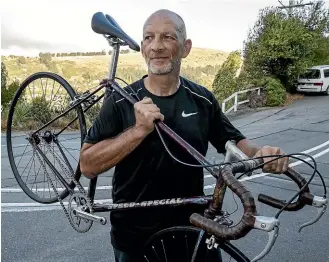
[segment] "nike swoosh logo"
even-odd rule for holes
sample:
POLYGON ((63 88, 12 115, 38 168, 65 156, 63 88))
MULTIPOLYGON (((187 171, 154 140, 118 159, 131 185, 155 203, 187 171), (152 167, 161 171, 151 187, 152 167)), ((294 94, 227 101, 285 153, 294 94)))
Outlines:
POLYGON ((197 114, 199 112, 191 113, 186 114, 183 110, 182 115, 182 117, 189 117, 189 116, 197 114))

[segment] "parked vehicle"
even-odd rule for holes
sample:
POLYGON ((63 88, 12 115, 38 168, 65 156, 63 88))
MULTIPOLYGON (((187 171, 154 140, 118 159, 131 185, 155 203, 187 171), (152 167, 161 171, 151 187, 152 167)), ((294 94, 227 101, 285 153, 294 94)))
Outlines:
POLYGON ((326 94, 324 95, 329 95, 329 65, 321 65, 317 66, 314 66, 308 69, 307 70, 304 74, 301 74, 298 78, 297 91, 300 92, 318 92, 326 94))

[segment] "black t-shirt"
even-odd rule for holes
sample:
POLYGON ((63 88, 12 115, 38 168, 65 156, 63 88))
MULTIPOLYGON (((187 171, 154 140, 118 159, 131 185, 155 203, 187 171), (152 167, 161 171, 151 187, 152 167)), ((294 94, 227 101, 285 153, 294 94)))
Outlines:
MULTIPOLYGON (((114 203, 135 202, 180 197, 203 196, 204 180, 203 169, 198 167, 192 167, 179 163, 170 156, 163 145, 155 129, 129 155, 116 165, 112 181, 113 185, 112 196, 114 203)), ((237 142, 245 137, 234 127, 222 112, 217 100, 209 90, 180 76, 181 84, 176 92, 169 96, 157 96, 149 92, 145 87, 143 82, 143 78, 130 85, 141 99, 146 96, 151 98, 164 116, 164 123, 203 155, 206 155, 209 141, 220 153, 225 153, 225 144, 227 140, 233 140, 237 142)), ((110 215, 112 228, 111 233, 113 246, 122 250, 138 249, 149 235, 160 229, 173 225, 188 224, 190 214, 199 210, 188 208, 162 208, 119 211, 112 211, 110 215)), ((133 106, 116 92, 113 92, 104 103, 93 125, 89 130, 85 142, 92 143, 117 136, 135 124, 135 115, 133 106)), ((200 164, 163 132, 161 133, 171 153, 181 161, 193 164, 200 164)), ((132 94, 128 87, 124 89, 132 94)))

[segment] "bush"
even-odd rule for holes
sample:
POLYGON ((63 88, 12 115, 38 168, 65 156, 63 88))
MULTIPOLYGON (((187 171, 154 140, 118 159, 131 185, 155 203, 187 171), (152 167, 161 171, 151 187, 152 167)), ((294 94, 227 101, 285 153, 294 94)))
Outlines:
POLYGON ((20 56, 19 58, 18 56, 17 62, 20 64, 26 64, 26 58, 24 56, 20 56))
POLYGON ((226 98, 234 93, 237 89, 237 77, 236 79, 237 72, 240 67, 241 63, 240 53, 239 51, 235 51, 230 53, 228 57, 225 61, 222 66, 218 71, 213 82, 212 87, 213 92, 216 98, 219 102, 221 102, 226 98))
POLYGON ((31 115, 34 121, 41 122, 44 124, 51 120, 52 114, 50 106, 50 102, 45 99, 45 97, 37 97, 35 98, 34 98, 31 104, 31 115))
POLYGON ((267 95, 267 101, 266 105, 269 106, 280 106, 284 104, 286 100, 286 91, 284 87, 278 79, 269 77, 264 79, 264 83, 263 85, 265 89, 265 91, 267 95))
POLYGON ((1 89, 1 103, 4 108, 8 106, 9 106, 10 103, 15 95, 15 94, 17 90, 20 86, 20 84, 18 80, 14 80, 9 86, 5 87, 2 86, 1 89))

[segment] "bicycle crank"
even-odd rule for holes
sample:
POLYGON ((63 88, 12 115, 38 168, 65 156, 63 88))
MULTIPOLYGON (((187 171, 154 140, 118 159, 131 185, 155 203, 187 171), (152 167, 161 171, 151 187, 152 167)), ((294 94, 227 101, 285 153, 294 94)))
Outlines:
POLYGON ((87 232, 91 227, 94 221, 99 223, 103 225, 105 225, 107 222, 106 218, 97 216, 92 214, 92 208, 89 202, 84 194, 80 193, 75 193, 70 196, 68 209, 70 218, 72 222, 73 223, 71 223, 75 230, 82 233, 87 232))

